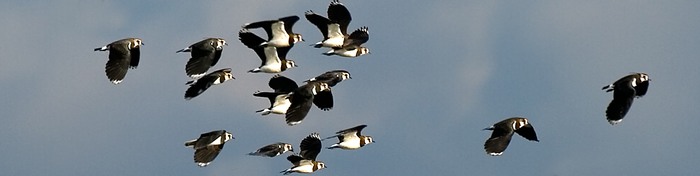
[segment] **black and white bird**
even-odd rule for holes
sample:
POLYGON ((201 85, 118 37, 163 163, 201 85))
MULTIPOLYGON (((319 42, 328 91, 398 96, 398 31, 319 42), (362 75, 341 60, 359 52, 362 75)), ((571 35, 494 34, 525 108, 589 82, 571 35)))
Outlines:
POLYGON ((140 47, 144 44, 141 39, 137 38, 127 38, 121 40, 115 41, 109 44, 99 48, 95 48, 94 51, 105 51, 109 50, 109 59, 106 64, 105 71, 108 78, 113 84, 119 84, 124 78, 129 68, 134 69, 138 66, 140 58, 140 47))
POLYGON ((365 43, 369 40, 369 36, 368 27, 365 26, 358 29, 345 38, 342 46, 332 47, 331 46, 331 50, 322 54, 329 56, 334 55, 338 55, 344 57, 356 57, 361 56, 366 54, 370 54, 370 49, 361 45, 365 43))
POLYGON ((359 125, 354 127, 336 132, 336 135, 324 139, 330 139, 336 137, 339 139, 339 142, 328 147, 328 149, 340 148, 346 150, 353 150, 358 149, 366 145, 374 142, 371 136, 365 136, 361 134, 362 129, 368 125, 359 125))
MULTIPOLYGON (((316 77, 310 79, 304 82, 310 82, 314 81, 328 83, 329 87, 333 87, 343 80, 351 79, 350 72, 343 70, 333 70, 324 73, 316 77)), ((313 103, 320 109, 324 111, 330 111, 334 106, 334 100, 331 89, 326 91, 319 92, 315 95, 313 103)))
POLYGON ((300 151, 299 155, 291 155, 287 157, 287 161, 288 159, 294 166, 281 172, 285 175, 290 174, 295 172, 300 173, 312 173, 316 171, 321 169, 326 168, 325 163, 316 160, 318 154, 320 153, 322 145, 319 134, 317 133, 312 133, 301 141, 300 147, 300 151))
MULTIPOLYGON (((327 83, 313 81, 301 86, 291 93, 290 93, 289 97, 291 104, 286 113, 285 117, 287 124, 291 126, 299 124, 306 117, 312 106, 315 102, 315 95, 321 92, 326 91, 330 91, 330 88, 327 83)), ((322 105, 318 107, 326 106, 330 106, 326 104, 322 104, 322 105)), ((328 103, 326 102, 319 102, 322 103, 328 103)))
POLYGON ((186 48, 177 51, 176 53, 183 52, 191 52, 191 57, 188 61, 185 67, 186 74, 190 77, 195 79, 205 75, 208 69, 216 65, 220 58, 223 50, 223 46, 227 45, 226 41, 221 38, 208 38, 193 44, 186 48))
POLYGON ((195 151, 194 156, 194 160, 197 165, 201 167, 204 167, 208 165, 216 158, 223 148, 225 143, 230 140, 234 139, 233 134, 224 130, 218 130, 216 131, 212 131, 207 133, 201 134, 199 138, 185 142, 185 146, 193 148, 195 151))
POLYGON ((210 73, 198 79, 187 82, 187 85, 191 86, 186 90, 184 98, 187 100, 191 99, 199 95, 205 91, 210 87, 214 85, 220 84, 228 80, 235 79, 232 74, 230 68, 227 68, 219 70, 210 73))
POLYGON ((250 48, 254 50, 261 60, 261 65, 257 68, 253 69, 247 72, 258 73, 258 72, 271 73, 279 73, 284 71, 290 68, 297 67, 294 61, 286 58, 287 54, 293 45, 286 47, 276 47, 268 45, 266 46, 261 46, 266 41, 258 36, 243 28, 239 33, 239 40, 245 45, 250 48))
POLYGON ((273 92, 257 92, 252 95, 259 97, 263 97, 268 98, 271 104, 269 108, 264 109, 256 111, 263 115, 267 115, 271 113, 276 114, 285 114, 290 106, 292 104, 288 98, 289 94, 298 88, 298 86, 295 81, 281 75, 277 74, 270 79, 268 83, 269 87, 275 91, 273 92))
POLYGON ((316 81, 323 82, 327 83, 330 87, 334 87, 336 85, 340 82, 348 79, 352 79, 351 75, 348 71, 344 70, 331 70, 313 78, 309 79, 303 82, 309 82, 316 81))
POLYGON ((324 38, 323 40, 313 45, 313 46, 317 48, 324 47, 341 47, 343 44, 347 34, 347 30, 348 26, 352 19, 351 15, 348 9, 341 3, 337 0, 332 0, 327 10, 328 18, 322 16, 317 14, 310 10, 305 13, 306 19, 313 24, 319 29, 322 34, 324 38))
POLYGON ((535 141, 540 142, 537 138, 536 133, 532 125, 528 121, 528 119, 521 117, 512 117, 499 122, 490 127, 483 129, 484 130, 493 130, 491 137, 487 139, 484 145, 486 153, 492 156, 501 156, 508 146, 514 133, 516 133, 525 138, 531 141, 535 141))
POLYGON ((300 19, 298 16, 287 16, 289 17, 284 17, 277 20, 272 20, 262 21, 251 23, 246 24, 241 27, 246 28, 244 29, 262 28, 265 30, 268 36, 268 40, 260 45, 264 46, 268 45, 276 47, 288 47, 300 41, 303 41, 302 35, 293 32, 292 29, 293 25, 300 19))
POLYGON ((648 89, 650 80, 648 75, 645 73, 632 73, 616 81, 612 84, 603 87, 602 89, 608 92, 613 91, 613 99, 608 106, 606 112, 607 119, 610 124, 614 125, 621 122, 631 107, 633 102, 634 98, 639 98, 645 95, 648 89))
POLYGON ((249 153, 249 155, 259 156, 268 157, 274 157, 282 154, 288 151, 294 152, 293 151, 293 147, 291 144, 287 143, 277 142, 279 143, 275 143, 268 145, 264 146, 260 148, 254 152, 249 153))
POLYGON ((358 46, 360 47, 348 47, 334 48, 331 50, 323 54, 328 56, 337 55, 339 56, 353 58, 361 56, 366 54, 370 54, 370 52, 369 48, 362 46, 358 46))

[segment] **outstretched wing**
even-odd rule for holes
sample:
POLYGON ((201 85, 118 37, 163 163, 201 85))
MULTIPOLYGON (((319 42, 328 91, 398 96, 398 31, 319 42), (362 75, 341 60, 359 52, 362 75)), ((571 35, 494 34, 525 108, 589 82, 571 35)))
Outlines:
POLYGON ((532 141, 539 141, 537 137, 536 133, 533 126, 529 123, 524 126, 520 127, 519 129, 515 130, 516 133, 525 138, 532 141))
POLYGON ((327 11, 329 20, 340 25, 340 29, 342 33, 343 34, 347 34, 347 28, 352 19, 351 15, 348 9, 341 3, 337 0, 333 0, 329 6, 327 11))
POLYGON ((312 11, 308 10, 305 14, 306 19, 317 27, 321 32, 324 38, 324 39, 328 39, 328 25, 332 22, 327 18, 317 14, 312 11))
POLYGON ((329 90, 325 91, 322 91, 317 93, 313 98, 313 103, 319 108, 324 111, 327 111, 332 109, 334 104, 333 100, 333 96, 331 91, 329 90))
POLYGON ((365 43, 369 40, 369 37, 368 28, 365 26, 356 30, 350 34, 346 40, 344 40, 343 47, 354 48, 356 48, 365 43))
POLYGON ((268 83, 269 87, 276 91, 277 92, 287 93, 292 92, 298 88, 298 86, 295 81, 291 79, 281 75, 277 74, 270 79, 268 83))
POLYGON ((300 154, 303 158, 311 160, 316 160, 317 155, 321 152, 322 145, 319 134, 317 133, 312 133, 301 141, 300 148, 301 149, 300 154))
POLYGON ((266 62, 267 58, 265 54, 264 47, 260 46, 263 42, 267 42, 265 40, 247 30, 243 29, 239 32, 239 40, 245 45, 249 48, 253 49, 261 60, 263 65, 266 62))

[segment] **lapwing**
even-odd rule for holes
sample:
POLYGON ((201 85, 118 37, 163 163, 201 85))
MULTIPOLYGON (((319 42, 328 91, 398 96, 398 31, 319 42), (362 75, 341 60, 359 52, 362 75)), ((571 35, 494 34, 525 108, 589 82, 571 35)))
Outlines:
POLYGON ((287 161, 288 159, 294 166, 281 172, 285 175, 287 175, 295 172, 300 173, 312 173, 316 171, 327 167, 325 165, 322 161, 317 161, 316 159, 321 150, 322 144, 318 133, 312 133, 301 141, 300 147, 300 151, 299 155, 291 155, 287 157, 287 161))
MULTIPOLYGON (((324 73, 318 76, 305 81, 306 82, 314 81, 327 83, 331 87, 335 86, 338 83, 344 80, 351 79, 350 73, 344 70, 333 70, 324 73)), ((314 103, 318 108, 322 110, 327 111, 332 109, 334 105, 333 95, 331 90, 326 91, 322 91, 317 93, 314 98, 314 103)))
POLYGON ((262 28, 265 30, 268 36, 268 41, 262 43, 261 46, 265 46, 268 45, 276 47, 288 47, 300 41, 303 41, 302 35, 293 32, 292 29, 293 25, 300 19, 298 16, 287 16, 289 17, 284 17, 277 20, 272 20, 262 21, 251 23, 246 24, 241 27, 246 28, 244 29, 262 28))
POLYGON ((326 83, 331 87, 333 87, 340 82, 348 79, 352 79, 352 78, 349 72, 345 70, 331 70, 313 78, 309 79, 303 82, 317 81, 326 83))
POLYGON ((371 136, 365 136, 361 134, 362 129, 368 125, 359 125, 354 127, 336 132, 336 135, 324 139, 330 139, 336 137, 339 139, 339 142, 328 147, 328 149, 340 148, 346 150, 353 150, 358 149, 366 145, 374 142, 371 136))
POLYGON ((612 84, 603 87, 602 89, 608 92, 613 91, 613 99, 608 106, 606 112, 607 119, 610 124, 614 125, 620 123, 631 107, 632 104, 635 97, 639 98, 645 95, 648 89, 650 80, 648 75, 645 73, 632 73, 616 81, 612 84))
MULTIPOLYGON (((288 98, 290 99, 291 104, 286 113, 285 117, 287 124, 291 126, 299 124, 306 116, 310 110, 312 105, 315 101, 314 96, 320 92, 326 91, 330 91, 330 88, 327 83, 313 81, 315 82, 309 82, 305 85, 301 86, 291 93, 288 98)), ((325 104, 321 106, 329 106, 325 104)))
POLYGON ((257 92, 252 95, 259 97, 263 97, 268 98, 271 104, 269 108, 264 109, 256 111, 263 115, 267 115, 271 113, 278 114, 285 114, 290 106, 291 104, 290 100, 288 99, 288 95, 299 87, 293 80, 278 74, 272 77, 267 84, 275 91, 273 92, 257 92))
POLYGON ((356 57, 361 56, 366 54, 370 54, 369 48, 362 46, 362 44, 366 43, 369 39, 369 34, 367 26, 359 28, 344 39, 343 45, 338 47, 334 47, 329 51, 322 54, 329 56, 333 55, 337 55, 345 57, 356 57))
POLYGON ((350 47, 334 48, 331 50, 325 53, 323 53, 324 55, 329 56, 336 55, 344 57, 353 58, 361 56, 366 54, 370 54, 370 52, 369 48, 362 46, 358 46, 360 47, 350 47))
POLYGON ((536 133, 532 125, 528 121, 528 119, 520 117, 512 117, 499 122, 490 127, 483 129, 484 130, 493 130, 491 137, 487 139, 484 145, 486 153, 492 156, 498 156, 502 155, 506 148, 507 148, 514 133, 516 133, 525 138, 531 141, 535 141, 540 142, 537 138, 536 133))
POLYGON ((115 41, 109 44, 99 48, 95 48, 94 51, 105 51, 109 50, 109 59, 106 65, 105 69, 106 75, 110 81, 114 84, 119 84, 124 79, 127 72, 129 68, 134 69, 138 66, 140 58, 140 47, 144 44, 141 39, 137 38, 127 38, 121 40, 115 41))
POLYGON ((185 142, 185 146, 193 148, 195 151, 194 156, 194 160, 197 165, 201 167, 204 167, 208 165, 216 158, 223 148, 225 143, 230 140, 234 139, 233 134, 224 130, 219 130, 213 131, 207 133, 201 134, 199 138, 185 142))
POLYGON ((187 101, 199 95, 205 91, 210 87, 214 85, 220 84, 228 80, 235 79, 232 74, 230 68, 227 68, 219 70, 210 73, 198 79, 187 82, 187 85, 191 85, 186 91, 184 96, 187 101))
POLYGON ((245 29, 242 29, 239 33, 239 40, 245 45, 249 48, 254 50, 261 60, 261 65, 257 68, 253 69, 247 72, 256 73, 260 72, 269 73, 279 73, 284 71, 290 68, 297 67, 297 66, 293 60, 289 60, 285 57, 293 45, 286 47, 261 46, 265 41, 265 40, 245 29))
POLYGON ((343 44, 347 34, 347 30, 348 26, 352 19, 351 15, 348 9, 341 3, 337 0, 332 0, 327 10, 328 18, 322 16, 317 14, 310 10, 305 13, 306 19, 317 27, 321 32, 324 38, 323 40, 313 45, 313 46, 317 48, 324 47, 341 47, 343 44))
POLYGON ((274 157, 282 154, 288 151, 292 151, 293 153, 293 147, 291 144, 287 143, 277 142, 279 143, 274 143, 260 148, 254 152, 249 153, 249 155, 259 156, 268 157, 274 157))
POLYGON ((227 45, 226 41, 221 38, 208 38, 193 44, 186 48, 176 51, 176 53, 183 52, 191 52, 191 57, 188 61, 185 67, 186 74, 190 77, 195 79, 205 75, 208 69, 216 65, 220 58, 223 50, 223 46, 227 45))

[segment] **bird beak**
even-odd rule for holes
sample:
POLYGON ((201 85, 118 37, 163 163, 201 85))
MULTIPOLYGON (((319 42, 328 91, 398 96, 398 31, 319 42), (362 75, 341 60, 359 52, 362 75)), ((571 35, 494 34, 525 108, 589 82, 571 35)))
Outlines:
POLYGON ((483 129, 481 130, 493 130, 494 128, 495 127, 491 126, 483 129))

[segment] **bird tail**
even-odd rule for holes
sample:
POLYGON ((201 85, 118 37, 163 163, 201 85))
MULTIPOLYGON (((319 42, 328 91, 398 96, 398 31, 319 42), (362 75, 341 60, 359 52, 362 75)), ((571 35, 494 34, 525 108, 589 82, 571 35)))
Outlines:
POLYGON ((310 45, 316 48, 321 48, 323 46, 322 42, 319 42, 317 43, 310 45))
POLYGON ((187 48, 186 48, 176 51, 176 53, 183 52, 190 52, 191 50, 191 48, 189 47, 187 48))
POLYGON ((329 147, 326 149, 331 149, 340 148, 338 144, 334 144, 329 147))
POLYGON ((271 110, 266 108, 266 109, 257 110, 256 113, 261 113, 261 115, 267 115, 271 113, 271 110))
POLYGON ((606 92, 609 92, 613 91, 614 85, 612 84, 608 85, 607 85, 602 88, 602 90, 606 90, 606 92))
POLYGON ((328 56, 331 56, 335 54, 334 51, 335 50, 331 50, 329 51, 321 54, 328 56))
POLYGON ((258 68, 254 68, 256 69, 249 70, 248 73, 257 73, 262 71, 258 68))
POLYGON ((283 173, 283 175, 287 175, 292 173, 294 172, 290 169, 287 169, 282 171, 279 173, 283 173))
POLYGON ((194 148, 195 142, 196 144, 196 139, 188 141, 187 141, 184 143, 185 147, 190 147, 194 148))
POLYGON ((108 47, 106 46, 102 46, 104 47, 96 48, 95 47, 94 51, 104 51, 108 50, 108 47))

